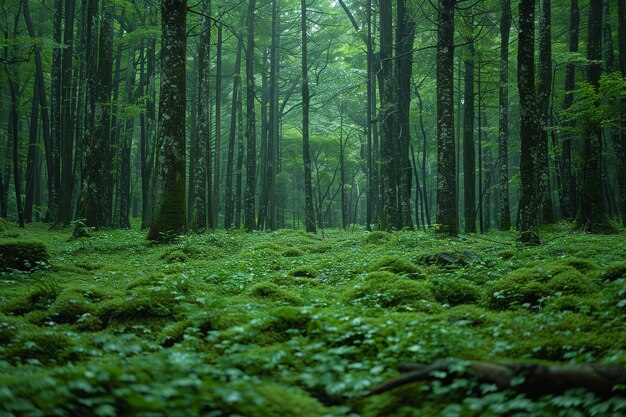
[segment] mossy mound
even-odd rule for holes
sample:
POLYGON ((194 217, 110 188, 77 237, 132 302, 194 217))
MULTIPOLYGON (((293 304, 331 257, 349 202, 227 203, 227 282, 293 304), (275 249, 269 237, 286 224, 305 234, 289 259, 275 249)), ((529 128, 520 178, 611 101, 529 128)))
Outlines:
POLYGON ((70 336, 55 331, 49 330, 33 329, 35 330, 19 333, 11 343, 6 352, 6 358, 10 363, 37 361, 44 364, 63 363, 76 358, 76 354, 73 350, 74 342, 70 336))
POLYGON ((3 312, 15 315, 23 315, 36 310, 44 310, 49 308, 54 302, 61 291, 60 286, 54 282, 50 281, 48 282, 41 282, 35 285, 35 288, 25 295, 21 297, 18 297, 2 304, 1 309, 3 312))
POLYGON ((160 255, 160 259, 164 260, 165 262, 169 264, 173 263, 186 262, 189 260, 189 256, 182 251, 177 249, 171 250, 168 249, 160 255))
POLYGON ((556 297, 566 295, 588 295, 598 290, 595 280, 583 274, 573 267, 563 263, 557 262, 542 267, 526 268, 517 269, 499 280, 490 290, 488 303, 489 307, 498 310, 506 309, 510 307, 520 306, 528 308, 538 306, 550 297, 556 297))
POLYGON ((0 270, 12 270, 29 271, 43 265, 48 264, 49 255, 43 242, 32 240, 6 239, 0 239, 0 270))
POLYGON ((248 291, 248 295, 254 298, 265 301, 284 303, 294 305, 302 305, 303 301, 299 297, 271 282, 261 282, 251 287, 248 291))
POLYGON ((626 262, 621 263, 613 264, 607 267, 601 275, 601 279, 612 281, 616 280, 620 278, 626 278, 626 262))
POLYGON ((435 299, 431 291, 425 283, 419 282, 404 278, 389 272, 380 271, 380 272, 371 273, 366 276, 363 282, 355 286, 352 290, 348 292, 347 297, 351 302, 369 307, 381 307, 385 308, 394 307, 402 307, 424 311, 430 310, 435 299))
POLYGON ((480 299, 481 293, 478 287, 470 281, 462 278, 445 276, 430 279, 428 285, 434 296, 437 301, 452 306, 463 304, 471 304, 475 303, 480 299))
POLYGON ((304 265, 306 266, 301 266, 293 269, 288 272, 288 275, 295 277, 316 278, 319 274, 319 272, 314 268, 304 265))
POLYGON ((368 244, 379 244, 387 240, 388 236, 388 232, 378 231, 372 231, 374 232, 369 232, 364 235, 363 241, 368 244))
POLYGON ((163 287, 146 290, 140 289, 135 291, 131 291, 123 296, 102 301, 93 307, 93 314, 99 318, 105 326, 114 323, 121 323, 131 321, 142 321, 158 319, 164 319, 173 317, 177 303, 176 296, 173 292, 163 287))
POLYGON ((422 272, 417 266, 405 259, 397 256, 386 256, 379 259, 372 264, 369 271, 384 271, 394 273, 394 274, 405 275, 417 278, 423 276, 422 272))

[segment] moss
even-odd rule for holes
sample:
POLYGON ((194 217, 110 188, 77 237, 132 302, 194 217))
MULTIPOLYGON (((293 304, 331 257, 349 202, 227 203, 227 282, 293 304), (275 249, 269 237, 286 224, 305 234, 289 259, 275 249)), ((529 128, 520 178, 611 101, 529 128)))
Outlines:
POLYGON ((252 417, 278 416, 285 417, 316 417, 334 415, 318 401, 310 397, 305 391, 292 387, 288 387, 270 382, 267 382, 255 387, 255 395, 260 397, 260 401, 256 402, 249 401, 238 403, 233 411, 233 414, 252 417))
POLYGON ((58 323, 74 323, 83 315, 91 312, 92 305, 85 297, 82 292, 75 290, 64 290, 59 295, 49 309, 49 317, 54 321, 58 323))
POLYGON ((373 271, 385 271, 397 274, 403 274, 414 277, 421 277, 422 273, 418 267, 405 259, 397 256, 386 256, 379 259, 371 265, 370 270, 373 271))
POLYGON ((587 273, 597 269, 597 265, 587 260, 578 258, 568 258, 560 262, 561 264, 572 267, 582 273, 587 273))
POLYGON ((29 271, 39 266, 48 264, 49 255, 43 242, 32 240, 6 239, 0 239, 0 270, 8 270, 13 269, 23 271, 29 271))
POLYGON ((382 242, 387 240, 388 234, 388 233, 381 231, 372 231, 374 232, 369 232, 364 235, 363 241, 368 244, 379 244, 382 242))
POLYGON ((302 305, 303 303, 301 299, 284 289, 273 283, 267 282, 261 282, 253 286, 248 290, 248 294, 252 297, 258 299, 273 302, 278 302, 296 305, 302 305))
POLYGON ((505 309, 512 306, 522 306, 529 307, 536 306, 545 301, 550 296, 559 296, 567 294, 585 295, 597 291, 594 281, 571 266, 558 262, 543 267, 527 268, 521 268, 512 272, 498 281, 489 291, 490 295, 488 305, 495 309, 505 309))
POLYGON ((287 248, 282 251, 282 255, 286 257, 298 257, 304 255, 304 252, 297 248, 287 248))
POLYGON ((45 281, 37 284, 34 289, 25 296, 16 298, 7 302, 2 305, 2 311, 17 315, 23 315, 32 311, 37 310, 48 309, 56 299, 62 290, 59 285, 52 281, 45 281))
POLYGON ((15 319, 8 317, 0 317, 0 345, 6 345, 12 341, 14 337, 17 333, 18 327, 21 324, 15 319))
POLYGON ((620 263, 609 265, 602 273, 600 278, 607 280, 612 281, 616 280, 620 278, 626 278, 626 262, 622 262, 624 263, 620 263))
POLYGON ((187 229, 185 201, 185 181, 165 181, 165 189, 155 212, 156 214, 153 223, 147 236, 147 239, 156 242, 170 242, 178 238, 180 234, 184 233, 187 229))
POLYGON ((164 260, 167 264, 182 262, 187 262, 189 259, 188 255, 182 251, 178 250, 166 250, 161 254, 160 259, 164 260))
POLYGON ((472 326, 478 327, 490 324, 500 323, 504 319, 500 316, 507 313, 495 313, 484 309, 476 305, 465 304, 459 305, 446 310, 437 317, 446 320, 452 323, 456 323, 460 321, 464 321, 472 326))
POLYGON ((370 307, 405 307, 415 309, 422 311, 429 308, 431 303, 435 300, 433 294, 425 283, 409 280, 390 273, 383 274, 378 273, 375 275, 371 274, 361 283, 348 292, 348 299, 354 303, 364 305, 370 307))
POLYGON ((13 363, 18 362, 24 362, 30 360, 37 360, 42 363, 46 364, 51 363, 63 363, 70 359, 74 359, 72 348, 74 344, 71 337, 55 331, 36 329, 36 330, 25 332, 18 335, 7 350, 6 355, 8 360, 13 363))
POLYGON ((318 276, 319 272, 315 269, 311 267, 304 265, 306 266, 301 266, 293 269, 288 272, 289 275, 295 277, 299 277, 314 278, 318 276))
POLYGON ((8 230, 9 228, 8 223, 2 218, 0 218, 0 232, 4 232, 8 230))
POLYGON ((462 278, 455 278, 447 276, 434 278, 429 281, 428 285, 434 296, 438 302, 447 304, 453 306, 463 304, 472 304, 477 302, 480 298, 481 294, 479 288, 471 282, 462 278))
POLYGON ((159 289, 155 291, 138 291, 129 293, 122 298, 115 298, 101 302, 95 305, 93 309, 93 314, 97 316, 101 321, 107 325, 111 323, 142 320, 148 320, 158 318, 171 318, 174 313, 174 309, 176 304, 175 295, 164 289, 159 289))

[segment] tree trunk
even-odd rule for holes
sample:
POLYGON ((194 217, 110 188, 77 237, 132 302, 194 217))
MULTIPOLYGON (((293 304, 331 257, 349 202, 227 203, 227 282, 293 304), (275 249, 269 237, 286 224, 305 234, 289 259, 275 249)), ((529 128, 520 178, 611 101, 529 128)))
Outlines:
POLYGON ((549 171, 548 146, 548 132, 550 121, 549 105, 552 81, 551 22, 551 0, 541 0, 539 30, 539 55, 537 89, 537 102, 541 130, 537 149, 536 183, 539 208, 540 224, 550 224, 556 221, 551 194, 549 171))
POLYGON ((437 77, 437 148, 438 152, 437 159, 437 233, 454 235, 458 233, 455 171, 456 167, 455 155, 453 86, 454 80, 453 71, 454 49, 454 0, 441 0, 439 4, 438 24, 437 59, 436 65, 437 77))
POLYGON ((277 227, 276 220, 276 176, 278 167, 280 115, 279 108, 279 79, 280 63, 279 59, 280 35, 280 25, 279 18, 278 1, 274 0, 272 4, 272 42, 270 52, 269 96, 269 121, 268 144, 268 152, 267 183, 265 186, 268 190, 268 214, 269 228, 275 231, 277 227))
MULTIPOLYGON (((246 104, 247 110, 246 114, 247 118, 246 128, 247 150, 246 173, 246 184, 244 202, 244 222, 246 230, 251 231, 256 230, 255 207, 256 179, 256 143, 254 73, 253 63, 254 53, 254 13, 256 0, 248 0, 247 26, 248 30, 247 36, 246 55, 246 72, 247 94, 246 104)), ((303 54, 305 50, 303 45, 303 54)))
POLYGON ((201 34, 198 44, 198 52, 197 56, 198 64, 195 101, 196 109, 196 130, 190 157, 194 158, 193 162, 194 190, 193 194, 192 227, 194 231, 204 231, 207 227, 207 178, 208 160, 205 158, 210 157, 210 140, 211 132, 209 122, 209 111, 207 107, 209 99, 209 74, 210 62, 209 58, 211 39, 211 22, 208 17, 211 13, 211 0, 203 0, 202 5, 203 13, 208 15, 202 18, 201 34))
POLYGON ((31 113, 29 129, 29 139, 27 153, 26 184, 24 210, 24 219, 26 223, 32 223, 33 219, 33 210, 35 191, 34 187, 35 183, 36 165, 38 154, 37 144, 38 140, 39 114, 39 108, 38 79, 35 78, 33 90, 33 97, 31 105, 31 113))
POLYGON ((221 129, 221 112, 222 90, 222 24, 218 22, 218 28, 216 72, 216 99, 215 110, 216 114, 215 123, 216 127, 215 148, 215 156, 212 197, 211 211, 212 219, 211 224, 214 230, 217 228, 219 205, 220 166, 221 129))
POLYGON ((509 135, 508 126, 508 85, 509 79, 508 75, 509 67, 509 37, 512 18, 510 0, 502 0, 502 13, 500 29, 501 33, 500 68, 499 103, 499 127, 498 146, 499 178, 499 208, 498 223, 500 230, 508 231, 512 227, 510 212, 508 177, 508 139, 509 135))
POLYGON ((399 206, 398 220, 403 228, 413 230, 411 206, 411 190, 412 186, 411 165, 409 157, 410 131, 409 117, 411 101, 411 85, 413 57, 413 45, 415 37, 416 22, 406 10, 404 0, 398 0, 397 18, 398 24, 396 39, 396 66, 397 70, 396 91, 396 106, 397 110, 396 128, 398 132, 397 159, 399 166, 398 174, 399 206))
MULTIPOLYGON (((119 218, 118 227, 123 228, 130 229, 130 222, 131 182, 131 152, 135 117, 127 108, 126 111, 120 156, 120 185, 119 218)), ((135 49, 131 48, 128 58, 125 89, 126 95, 126 107, 136 104, 138 97, 135 92, 135 49)))
MULTIPOLYGON (((21 180, 19 158, 19 136, 18 121, 19 117, 18 112, 17 94, 15 82, 8 68, 9 64, 5 63, 5 70, 8 83, 11 102, 11 114, 10 121, 11 125, 9 131, 12 141, 12 161, 13 169, 14 187, 16 202, 16 209, 19 228, 24 228, 25 225, 24 218, 21 191, 21 180)), ((8 189, 8 180, 6 186, 8 189)))
POLYGON ((162 187, 154 221, 150 229, 147 239, 160 241, 187 231, 187 222, 185 204, 185 146, 186 82, 186 17, 187 9, 186 0, 161 0, 162 28, 162 45, 167 46, 161 49, 161 79, 159 105, 159 117, 157 163, 162 187))
POLYGON ((475 110, 474 103, 475 99, 474 94, 474 75, 475 67, 474 62, 475 50, 471 23, 470 32, 470 38, 465 59, 464 101, 463 144, 463 162, 464 184, 464 229, 465 233, 476 233, 476 172, 475 161, 476 155, 474 139, 474 130, 475 110))
MULTIPOLYGON (((233 85, 231 107, 231 114, 227 161, 226 173, 225 200, 224 225, 225 229, 231 229, 233 222, 234 208, 233 181, 233 174, 234 156, 235 142, 237 131, 237 110, 239 97, 241 94, 240 90, 241 76, 241 57, 243 45, 243 34, 241 34, 238 40, 233 79, 233 85)), ((242 17, 239 27, 243 27, 244 22, 242 17)))
POLYGON ((400 229, 402 224, 398 224, 397 187, 397 174, 396 153, 395 122, 397 109, 394 102, 394 76, 392 55, 393 51, 392 20, 392 0, 380 0, 379 12, 380 16, 380 57, 382 84, 381 93, 382 114, 381 157, 384 198, 383 212, 380 218, 382 230, 400 229))
POLYGON ((105 162, 108 158, 110 142, 110 113, 112 78, 113 14, 113 5, 104 3, 100 34, 96 87, 94 95, 95 105, 93 131, 90 141, 85 164, 87 171, 83 211, 83 216, 87 225, 98 229, 108 224, 108 220, 105 216, 107 210, 105 206, 107 189, 106 188, 107 180, 104 176, 109 175, 105 162))
POLYGON ((539 243, 539 238, 537 230, 537 222, 538 216, 535 178, 537 148, 540 138, 540 125, 537 110, 537 104, 535 86, 534 51, 534 34, 535 0, 520 0, 519 7, 518 73, 518 88, 520 100, 520 133, 521 141, 520 174, 521 181, 519 217, 520 242, 534 244, 539 243))
POLYGON ((59 207, 61 187, 60 181, 60 172, 61 168, 60 155, 60 150, 62 133, 61 128, 61 112, 62 70, 62 18, 63 0, 54 0, 54 15, 53 38, 55 45, 53 49, 51 76, 51 98, 50 102, 51 122, 51 148, 52 152, 51 156, 52 168, 52 194, 50 195, 51 205, 51 220, 56 223, 59 207))
MULTIPOLYGON (((602 173, 601 169, 602 131, 600 123, 590 119, 586 124, 584 133, 583 158, 583 181, 580 193, 580 204, 577 215, 576 222, 578 226, 592 233, 604 233, 612 230, 606 214, 606 207, 602 194, 602 173)), ((587 69, 587 82, 597 90, 599 86, 599 82, 602 69, 602 0, 591 0, 589 8, 589 17, 587 41, 587 58, 589 62, 587 69)), ((595 103, 596 107, 601 103, 595 103)))
MULTIPOLYGON (((576 119, 571 119, 564 122, 565 131, 562 139, 561 167, 562 171, 561 176, 562 180, 561 205, 561 217, 568 220, 573 220, 577 209, 576 189, 577 189, 575 178, 572 172, 572 141, 574 138, 573 130, 576 125, 576 119)), ((569 52, 573 53, 578 52, 580 14, 578 4, 578 0, 571 0, 569 32, 569 52)), ((574 102, 573 92, 575 88, 575 81, 576 63, 568 63, 566 67, 565 83, 564 87, 566 92, 562 106, 563 110, 566 110, 572 106, 574 102)))
POLYGON ((372 86, 373 71, 372 32, 372 0, 368 0, 366 5, 367 33, 366 45, 367 51, 367 81, 366 85, 367 91, 366 125, 367 139, 367 190, 366 213, 366 230, 371 231, 371 227, 373 220, 373 213, 375 189, 374 184, 374 171, 372 141, 372 130, 373 126, 372 117, 373 110, 372 107, 373 103, 372 86))
POLYGON ((242 186, 243 172, 244 150, 243 116, 243 95, 240 91, 238 99, 238 107, 237 116, 238 120, 237 143, 237 154, 236 177, 235 208, 235 215, 234 219, 235 223, 235 228, 238 229, 241 227, 242 207, 242 186))
POLYGON ((72 101, 72 67, 75 0, 65 0, 65 11, 64 46, 62 58, 62 83, 61 99, 62 113, 60 143, 60 161, 61 165, 59 207, 55 221, 56 224, 68 225, 72 219, 72 208, 74 185, 73 154, 73 143, 74 133, 71 107, 72 101))
MULTIPOLYGON (((618 170, 617 175, 619 187, 619 202, 621 210, 621 217, 623 226, 626 226, 626 98, 622 98, 620 105, 620 125, 619 127, 620 137, 619 141, 622 154, 617 157, 621 159, 617 164, 618 170)), ((619 67, 622 77, 626 77, 626 3, 622 0, 617 1, 618 11, 618 40, 619 62, 619 67)))
POLYGON ((315 216, 313 205, 313 192, 311 182, 311 158, 309 144, 309 94, 307 50, 307 33, 306 0, 301 0, 301 36, 302 42, 301 44, 302 58, 301 66, 302 70, 302 110, 303 114, 302 119, 303 130, 302 134, 303 146, 303 164, 305 187, 305 217, 306 231, 312 233, 316 233, 315 216))

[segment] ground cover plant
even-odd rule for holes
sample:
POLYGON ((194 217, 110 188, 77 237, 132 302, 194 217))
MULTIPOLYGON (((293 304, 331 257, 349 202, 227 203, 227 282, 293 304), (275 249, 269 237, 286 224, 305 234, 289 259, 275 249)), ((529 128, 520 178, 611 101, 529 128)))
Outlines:
POLYGON ((432 232, 370 233, 357 228, 350 232, 331 230, 310 234, 299 231, 257 232, 221 231, 183 236, 166 244, 150 244, 140 230, 101 231, 72 240, 70 229, 48 230, 44 224, 18 229, 10 225, 1 244, 15 243, 16 249, 34 241, 40 259, 27 265, 9 260, 0 274, 0 415, 186 416, 513 416, 620 416, 626 413, 623 385, 616 387, 615 395, 601 398, 581 389, 534 397, 511 390, 502 391, 468 377, 452 379, 438 374, 434 381, 418 382, 376 396, 362 397, 369 389, 398 374, 397 365, 402 362, 430 363, 436 359, 533 361, 544 364, 602 363, 626 366, 626 241, 623 234, 600 236, 571 231, 565 223, 541 232, 545 243, 540 246, 517 246, 511 233, 503 232, 440 239, 432 232), (463 262, 448 264, 436 261, 442 252, 462 258, 463 262))

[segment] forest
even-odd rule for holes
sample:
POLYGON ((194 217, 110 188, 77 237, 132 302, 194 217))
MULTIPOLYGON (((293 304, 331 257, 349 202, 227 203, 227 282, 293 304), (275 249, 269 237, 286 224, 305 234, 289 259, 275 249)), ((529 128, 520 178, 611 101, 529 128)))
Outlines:
POLYGON ((212 416, 216 417, 623 416, 626 410, 626 0, 0 0, 0 416, 212 416))

